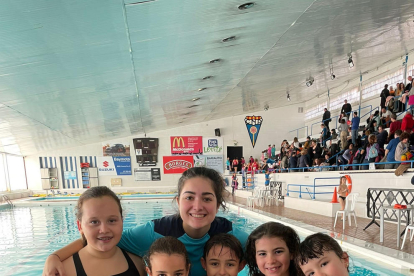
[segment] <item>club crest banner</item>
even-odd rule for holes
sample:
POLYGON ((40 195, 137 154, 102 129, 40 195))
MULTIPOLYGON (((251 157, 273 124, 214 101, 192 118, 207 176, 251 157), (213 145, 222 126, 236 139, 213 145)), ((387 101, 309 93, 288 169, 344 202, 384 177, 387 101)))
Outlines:
POLYGON ((246 116, 245 118, 245 122, 247 129, 253 148, 254 148, 257 140, 258 136, 263 120, 261 116, 256 116, 252 115, 254 116, 246 116))

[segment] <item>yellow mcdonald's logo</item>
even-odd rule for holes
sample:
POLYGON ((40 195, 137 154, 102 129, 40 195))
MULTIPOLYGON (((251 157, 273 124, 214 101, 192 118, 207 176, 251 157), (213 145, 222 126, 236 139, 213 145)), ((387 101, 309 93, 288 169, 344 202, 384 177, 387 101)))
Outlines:
POLYGON ((173 146, 172 144, 173 148, 175 148, 177 143, 177 147, 181 147, 182 144, 182 147, 185 147, 185 145, 184 141, 182 137, 175 137, 173 140, 173 146))

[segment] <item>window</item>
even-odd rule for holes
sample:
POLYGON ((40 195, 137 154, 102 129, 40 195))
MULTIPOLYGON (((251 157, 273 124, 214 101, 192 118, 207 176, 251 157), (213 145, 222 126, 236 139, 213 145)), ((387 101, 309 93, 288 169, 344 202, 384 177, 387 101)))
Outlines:
POLYGON ((0 152, 0 192, 2 191, 6 191, 7 189, 6 177, 5 173, 4 160, 4 154, 1 154, 0 152))
POLYGON ((323 115, 324 109, 325 108, 327 107, 327 102, 323 102, 325 103, 318 104, 316 107, 309 109, 307 109, 305 115, 305 119, 308 120, 316 117, 320 117, 323 115))
POLYGON ((330 103, 330 108, 331 112, 333 110, 339 109, 343 106, 344 102, 344 100, 348 100, 346 101, 351 104, 357 102, 359 102, 359 93, 358 88, 357 88, 352 89, 352 90, 342 94, 341 95, 337 97, 332 99, 330 103))
POLYGON ((11 155, 6 154, 7 161, 8 173, 9 177, 10 187, 11 190, 18 190, 27 189, 26 176, 24 165, 23 157, 19 156, 11 155))

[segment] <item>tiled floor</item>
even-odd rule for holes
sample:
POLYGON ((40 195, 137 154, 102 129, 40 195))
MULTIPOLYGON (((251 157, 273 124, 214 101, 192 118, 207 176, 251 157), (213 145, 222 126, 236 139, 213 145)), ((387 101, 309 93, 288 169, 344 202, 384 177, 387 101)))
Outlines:
MULTIPOLYGON (((307 224, 319 227, 336 233, 336 235, 344 234, 361 240, 398 250, 397 245, 397 224, 391 223, 385 223, 384 239, 384 243, 380 243, 380 228, 374 224, 370 226, 367 230, 363 230, 365 227, 371 220, 369 219, 357 217, 357 221, 358 227, 355 227, 354 221, 352 221, 352 226, 349 226, 348 221, 345 227, 345 232, 342 234, 342 222, 338 221, 334 230, 334 218, 296 210, 283 207, 283 202, 278 205, 280 206, 254 207, 260 210, 307 224)), ((402 252, 414 254, 414 240, 410 243, 408 235, 402 252)), ((246 199, 244 198, 234 196, 230 196, 229 203, 234 203, 246 206, 246 199)), ((405 227, 401 226, 401 232, 405 227)))

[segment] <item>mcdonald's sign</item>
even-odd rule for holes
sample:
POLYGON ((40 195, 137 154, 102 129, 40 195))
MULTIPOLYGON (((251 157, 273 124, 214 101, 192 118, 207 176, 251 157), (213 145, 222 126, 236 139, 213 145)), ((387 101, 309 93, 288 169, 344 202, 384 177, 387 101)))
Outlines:
POLYGON ((171 153, 172 155, 193 154, 202 154, 202 136, 172 136, 170 137, 171 147, 171 153))

